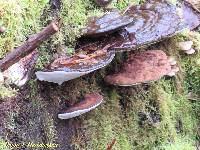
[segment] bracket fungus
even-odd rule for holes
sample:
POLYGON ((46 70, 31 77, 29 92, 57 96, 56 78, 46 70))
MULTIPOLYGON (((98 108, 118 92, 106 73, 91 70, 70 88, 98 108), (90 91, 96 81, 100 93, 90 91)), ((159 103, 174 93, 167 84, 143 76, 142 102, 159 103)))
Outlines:
POLYGON ((102 43, 111 43, 109 49, 111 51, 127 51, 139 48, 143 46, 152 44, 177 34, 187 27, 186 23, 182 21, 181 17, 178 14, 176 10, 176 6, 173 5, 166 1, 158 0, 159 1, 151 1, 140 5, 136 5, 130 6, 126 9, 120 13, 118 12, 112 12, 103 16, 99 18, 96 18, 89 22, 85 29, 83 31, 85 41, 89 41, 94 41, 94 43, 101 40, 102 43), (116 14, 116 15, 112 17, 112 14, 116 14), (89 36, 93 39, 90 40, 89 36), (99 36, 95 39, 95 36, 99 36), (98 37, 101 36, 101 38, 98 37))
POLYGON ((0 33, 4 33, 6 30, 6 28, 2 26, 0 26, 0 33))
POLYGON ((183 42, 178 42, 177 45, 181 50, 186 51, 190 50, 192 48, 193 42, 194 41, 185 41, 183 42))
POLYGON ((9 67, 8 69, 3 72, 3 76, 6 82, 7 81, 13 83, 18 86, 20 87, 22 86, 31 78, 32 72, 38 57, 38 53, 36 50, 34 51, 25 57, 23 58, 18 62, 9 67))
POLYGON ((186 54, 190 55, 195 53, 196 52, 195 49, 191 48, 190 50, 186 51, 186 54))
POLYGON ((103 97, 98 93, 89 93, 91 94, 87 94, 84 96, 84 100, 76 104, 65 111, 61 113, 58 114, 58 118, 61 119, 68 119, 79 116, 94 109, 102 103, 103 99, 103 97))
POLYGON ((180 32, 187 27, 186 26, 185 24, 178 15, 176 11, 176 7, 173 5, 165 1, 152 1, 141 5, 132 6, 127 9, 125 13, 126 14, 132 15, 134 19, 134 21, 130 24, 126 26, 120 31, 120 35, 122 36, 124 40, 123 44, 119 47, 117 48, 121 49, 128 49, 137 48, 141 47, 145 45, 149 45, 160 41, 164 39, 172 36, 180 32))
POLYGON ((177 63, 174 57, 168 57, 168 60, 171 66, 172 65, 173 66, 177 64, 177 63))
MULTIPOLYGON (((118 11, 114 11, 104 15, 101 17, 92 19, 82 31, 83 35, 77 42, 75 53, 72 57, 68 58, 60 58, 56 60, 50 65, 51 67, 43 71, 36 72, 36 75, 39 80, 42 80, 56 83, 61 84, 66 81, 76 78, 89 73, 98 69, 105 66, 111 62, 114 57, 116 51, 117 52, 129 51, 153 44, 160 41, 175 35, 185 29, 188 28, 187 19, 184 20, 184 17, 179 15, 177 12, 177 7, 174 5, 164 0, 150 0, 145 3, 140 5, 136 5, 130 6, 124 10, 120 12, 118 11)), ((193 10, 193 7, 189 5, 186 6, 190 8, 193 10)), ((196 19, 195 24, 195 28, 197 24, 196 19)), ((193 52, 191 49, 189 53, 193 52)), ((169 74, 173 75, 174 73, 169 74)))
POLYGON ((76 54, 69 58, 59 58, 54 61, 50 66, 49 70, 41 71, 36 72, 36 75, 39 80, 57 83, 60 85, 64 82, 70 80, 77 78, 83 75, 87 74, 103 67, 109 64, 113 59, 115 55, 114 53, 109 53, 105 50, 98 50, 100 51, 96 51, 93 53, 85 53, 85 54, 82 52, 76 54))
POLYGON ((180 49, 181 50, 185 52, 186 54, 191 55, 189 54, 194 54, 195 52, 196 51, 192 48, 193 42, 194 41, 185 41, 183 42, 178 42, 177 45, 180 49))
POLYGON ((152 50, 148 51, 142 52, 131 55, 130 55, 129 59, 124 63, 123 68, 120 72, 112 75, 109 75, 105 77, 105 81, 110 84, 122 86, 130 86, 142 83, 146 83, 148 82, 157 80, 161 78, 162 76, 166 75, 173 76, 179 69, 173 65, 175 65, 176 64, 171 65, 171 57, 169 60, 169 57, 161 50, 152 50))
POLYGON ((133 21, 135 19, 129 15, 125 15, 121 12, 117 10, 114 11, 110 12, 109 12, 102 16, 103 17, 97 18, 93 17, 95 18, 90 19, 85 28, 82 29, 84 36, 94 36, 99 37, 97 36, 105 35, 107 33, 111 33, 127 25, 133 21))

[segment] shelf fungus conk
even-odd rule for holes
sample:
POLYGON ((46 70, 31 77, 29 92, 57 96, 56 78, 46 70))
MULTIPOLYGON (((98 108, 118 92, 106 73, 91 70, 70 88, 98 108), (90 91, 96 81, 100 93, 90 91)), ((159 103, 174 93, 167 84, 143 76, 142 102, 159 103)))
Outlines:
MULTIPOLYGON (((148 46, 175 35, 187 28, 188 26, 178 14, 176 10, 176 6, 173 5, 166 1, 158 0, 151 1, 140 5, 136 5, 130 6, 123 11, 119 13, 120 12, 112 12, 103 16, 104 17, 96 18, 89 23, 84 30, 83 37, 86 38, 91 37, 93 42, 100 42, 105 44, 108 43, 111 45, 109 49, 110 50, 118 52, 123 51, 128 51, 136 49, 144 46, 148 46), (115 16, 111 17, 113 13, 115 16), (98 36, 96 39, 95 41, 95 36, 98 36), (101 38, 98 37, 101 35, 101 38)), ((90 41, 87 39, 85 39, 85 41, 90 41)))
POLYGON ((195 49, 191 48, 190 50, 184 52, 187 54, 190 55, 195 53, 195 49))
POLYGON ((5 80, 5 82, 8 81, 10 83, 12 83, 20 87, 22 86, 31 78, 33 71, 35 65, 38 57, 38 52, 36 50, 31 53, 23 58, 18 62, 9 67, 8 69, 3 72, 3 76, 5 80))
POLYGON ((183 42, 178 42, 177 46, 182 50, 185 51, 187 51, 191 49, 193 44, 193 41, 185 41, 183 42))
POLYGON ((116 54, 108 52, 105 50, 100 50, 90 54, 88 53, 86 54, 82 52, 78 53, 77 53, 71 57, 67 58, 59 58, 57 59, 51 64, 49 69, 45 71, 40 71, 36 72, 36 75, 39 80, 44 81, 52 82, 57 83, 60 85, 64 82, 70 80, 74 79, 94 71, 103 67, 109 64, 113 59, 115 55, 116 54))
POLYGON ((109 12, 102 16, 103 17, 97 18, 91 18, 88 22, 86 27, 82 29, 84 36, 95 36, 97 37, 101 35, 105 35, 107 33, 111 33, 129 24, 134 20, 132 16, 128 15, 124 15, 123 13, 116 10, 115 11, 109 12))
POLYGON ((179 50, 183 50, 186 54, 190 55, 195 53, 195 51, 192 47, 193 43, 193 41, 183 41, 185 42, 180 42, 176 45, 181 49, 179 50))
POLYGON ((100 94, 96 93, 89 93, 91 94, 87 94, 84 96, 84 100, 76 104, 65 111, 59 114, 58 113, 58 118, 61 119, 68 119, 79 116, 90 111, 94 109, 102 103, 103 99, 103 98, 100 94))
POLYGON ((6 30, 6 28, 2 26, 0 26, 0 33, 4 33, 6 30))
POLYGON ((177 64, 177 63, 174 57, 168 57, 168 62, 169 60, 170 65, 172 65, 172 66, 177 64))
POLYGON ((149 50, 151 51, 147 51, 138 53, 132 55, 128 58, 127 62, 125 62, 122 68, 123 68, 120 72, 112 75, 108 75, 105 79, 106 82, 110 84, 121 86, 130 86, 142 83, 146 83, 151 81, 155 81, 166 75, 170 76, 174 76, 177 71, 178 73, 179 69, 174 65, 176 64, 171 65, 171 58, 166 55, 163 51, 159 50, 149 50))

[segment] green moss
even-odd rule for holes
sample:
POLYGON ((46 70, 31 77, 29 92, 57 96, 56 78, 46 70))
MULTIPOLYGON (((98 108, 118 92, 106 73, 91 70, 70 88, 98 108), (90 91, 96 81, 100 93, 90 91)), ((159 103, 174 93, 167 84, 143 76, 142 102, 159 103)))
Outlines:
POLYGON ((174 147, 178 146, 180 147, 184 147, 184 145, 192 149, 195 141, 196 134, 196 130, 197 119, 194 112, 192 112, 192 106, 189 102, 184 95, 180 95, 173 90, 173 86, 167 81, 162 80, 157 84, 153 84, 148 93, 144 91, 133 95, 123 96, 121 97, 116 90, 111 90, 106 97, 106 103, 99 109, 95 111, 89 121, 89 131, 88 131, 91 136, 92 141, 89 145, 88 149, 93 148, 101 149, 105 149, 107 145, 113 138, 117 138, 117 142, 113 148, 118 150, 121 149, 155 149, 159 147, 166 149, 171 146, 174 147), (126 104, 125 112, 120 109, 122 107, 119 103, 119 99, 123 99, 126 104), (180 143, 180 138, 185 139, 189 137, 190 142, 182 140, 180 143), (159 117, 158 120, 154 120, 152 115, 159 117), (178 127, 177 123, 180 121, 183 124, 178 127), (144 117, 139 116, 139 114, 143 114, 144 117), (171 140, 171 143, 167 142, 171 140))
POLYGON ((7 142, 3 141, 5 140, 0 139, 0 150, 10 150, 10 149, 7 144, 7 142))
POLYGON ((9 86, 0 85, 0 98, 2 98, 2 99, 14 96, 16 94, 17 90, 13 89, 9 86))
POLYGON ((196 146, 193 145, 195 145, 194 140, 193 142, 190 138, 184 137, 180 137, 174 142, 169 143, 171 142, 169 142, 164 145, 161 146, 157 149, 172 150, 181 150, 179 149, 184 150, 196 150, 196 146))
POLYGON ((71 46, 73 47, 75 43, 75 39, 81 35, 81 33, 80 29, 84 27, 87 22, 89 17, 95 16, 99 16, 102 14, 102 10, 96 9, 91 0, 63 0, 62 2, 62 6, 59 14, 58 15, 58 16, 61 20, 62 26, 59 33, 57 34, 55 39, 53 40, 55 44, 64 45, 71 46))
POLYGON ((42 28, 40 21, 40 17, 45 6, 47 5, 48 1, 46 0, 33 1, 31 0, 24 0, 18 1, 8 0, 6 1, 0 1, 1 8, 0 9, 0 13, 1 25, 5 26, 7 28, 6 32, 2 35, 0 35, 0 58, 2 58, 5 54, 5 53, 10 51, 15 47, 19 46, 28 36, 37 32, 42 28))
POLYGON ((119 9, 123 9, 127 7, 129 5, 135 5, 140 3, 142 1, 140 0, 121 0, 118 2, 113 4, 115 8, 116 7, 119 9))
POLYGON ((55 143, 57 138, 56 137, 57 134, 56 131, 54 124, 53 118, 52 118, 51 114, 47 113, 49 112, 44 112, 43 117, 43 126, 45 137, 46 143, 55 143))
POLYGON ((120 115, 119 96, 115 90, 111 90, 108 94, 104 100, 106 101, 106 104, 102 105, 101 109, 96 110, 92 115, 93 117, 89 120, 89 124, 88 127, 92 130, 88 130, 89 134, 91 134, 91 138, 92 140, 90 144, 89 142, 87 149, 92 149, 96 148, 101 150, 106 149, 107 145, 115 138, 116 139, 116 143, 113 147, 114 150, 122 149, 131 150, 132 148, 123 129, 123 122, 120 117, 120 115))
MULTIPOLYGON (((189 37, 181 35, 168 43, 170 43, 166 50, 167 53, 176 56, 181 69, 180 73, 174 78, 166 80, 163 79, 158 82, 152 83, 148 91, 143 90, 139 85, 134 88, 126 88, 126 90, 122 88, 117 88, 117 90, 113 87, 111 88, 103 89, 104 93, 105 103, 97 110, 93 113, 91 113, 91 117, 85 123, 89 130, 87 134, 91 135, 91 141, 88 142, 87 147, 89 149, 105 149, 107 145, 114 137, 117 141, 113 148, 116 149, 161 149, 194 149, 194 145, 198 136, 196 133, 199 119, 199 101, 191 103, 187 98, 188 88, 193 88, 192 92, 198 93, 200 78, 198 71, 198 62, 199 54, 192 56, 187 56, 181 53, 174 45, 177 40, 187 40, 189 37), (121 101, 125 104, 122 104, 118 101, 121 101)), ((198 40, 195 38, 195 48, 198 47, 198 40)), ((195 33, 195 37, 199 37, 197 33, 195 33)))

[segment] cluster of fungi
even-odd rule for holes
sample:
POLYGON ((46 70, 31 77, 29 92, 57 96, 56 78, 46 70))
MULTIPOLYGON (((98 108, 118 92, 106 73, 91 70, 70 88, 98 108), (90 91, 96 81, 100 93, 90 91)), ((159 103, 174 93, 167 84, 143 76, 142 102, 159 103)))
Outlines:
MULTIPOLYGON (((55 59, 45 70, 35 72, 38 80, 52 82, 60 84, 66 81, 71 80, 99 69, 109 64, 114 58, 116 53, 121 53, 125 51, 132 51, 140 48, 144 46, 148 46, 177 34, 184 29, 193 30, 199 26, 200 22, 200 13, 196 8, 186 1, 183 1, 179 7, 177 7, 164 0, 152 0, 143 4, 130 6, 122 11, 112 11, 99 18, 92 19, 82 31, 83 32, 83 36, 77 40, 77 44, 75 48, 75 53, 70 57, 65 56, 55 59), (181 14, 177 13, 177 9, 182 12, 181 14)), ((130 53, 128 59, 124 62, 120 71, 110 75, 106 76, 104 81, 115 86, 132 86, 138 84, 145 83, 157 80, 166 75, 169 76, 174 76, 179 70, 173 57, 167 56, 163 50, 154 50, 156 49, 135 53, 130 53)), ((59 24, 55 21, 53 21, 39 33, 31 37, 21 46, 15 49, 9 54, 4 59, 0 60, 0 67, 2 72, 3 80, 10 80, 18 86, 23 86, 30 77, 38 56, 36 49, 42 41, 46 40, 50 36, 59 31, 59 24)), ((63 119, 67 119, 75 117, 94 109, 102 103, 103 97, 98 93, 93 92, 85 95, 84 99, 62 113, 58 114, 58 118, 63 119)), ((192 54, 196 51, 192 47, 193 43, 191 40, 177 43, 177 46, 187 54, 192 54)), ((106 5, 111 2, 108 0, 101 1, 97 0, 98 5, 106 5)), ((0 28, 0 32, 2 32, 3 28, 0 28)))

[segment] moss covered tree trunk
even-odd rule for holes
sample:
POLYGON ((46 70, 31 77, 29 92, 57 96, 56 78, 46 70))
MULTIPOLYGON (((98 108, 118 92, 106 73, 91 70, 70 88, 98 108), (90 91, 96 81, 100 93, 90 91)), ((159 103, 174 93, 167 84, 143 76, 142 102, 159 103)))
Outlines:
MULTIPOLYGON (((104 68, 79 78, 64 83, 60 86, 56 84, 38 81, 34 75, 27 85, 18 90, 16 95, 9 98, 3 98, 0 102, 0 150, 6 150, 5 145, 11 149, 27 150, 32 149, 44 149, 48 147, 52 149, 60 150, 81 149, 91 149, 104 150, 113 139, 117 139, 113 147, 114 150, 151 149, 195 149, 197 145, 199 136, 197 133, 197 127, 199 119, 200 100, 190 102, 187 98, 188 89, 198 95, 200 86, 200 78, 199 62, 200 54, 193 56, 186 56, 180 52, 175 45, 176 42, 190 39, 194 41, 196 50, 200 48, 199 40, 200 35, 198 31, 191 34, 182 34, 176 37, 145 49, 141 49, 133 52, 150 49, 162 49, 168 54, 176 57, 181 70, 175 78, 163 78, 157 82, 129 87, 118 87, 107 85, 103 79, 107 74, 120 70, 122 62, 126 59, 129 53, 118 54, 110 65, 104 68), (96 109, 86 114, 79 117, 67 120, 58 120, 57 115, 62 109, 66 108, 80 100, 87 93, 95 91, 101 93, 104 97, 104 101, 102 105, 96 109)), ((63 23, 60 32, 53 38, 39 48, 40 56, 35 70, 40 70, 49 62, 54 58, 52 54, 58 53, 67 47, 68 53, 75 44, 75 40, 78 36, 78 29, 85 23, 87 16, 102 14, 102 9, 96 7, 92 1, 88 0, 63 0, 60 10, 55 9, 47 5, 42 5, 42 16, 36 12, 36 16, 40 16, 36 27, 31 21, 24 25, 28 29, 26 25, 29 23, 38 30, 48 22, 49 16, 60 17, 63 23)), ((113 3, 117 8, 122 8, 126 6, 128 2, 124 0, 117 4, 113 3)), ((41 6, 42 1, 30 7, 35 11, 39 11, 36 6, 41 6)), ((25 15, 21 16, 25 21, 30 13, 25 11, 25 15)), ((1 89, 8 89, 3 92, 16 88, 7 86, 1 89)), ((19 6, 29 6, 29 3, 24 4, 19 6)), ((6 4, 0 1, 0 6, 6 4)))

